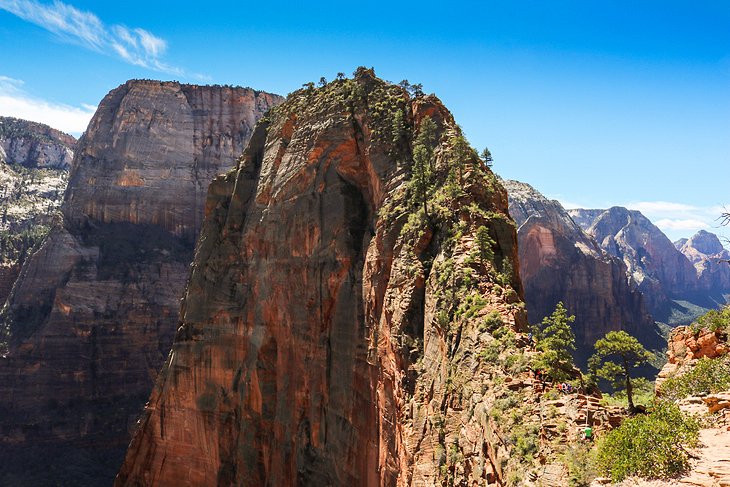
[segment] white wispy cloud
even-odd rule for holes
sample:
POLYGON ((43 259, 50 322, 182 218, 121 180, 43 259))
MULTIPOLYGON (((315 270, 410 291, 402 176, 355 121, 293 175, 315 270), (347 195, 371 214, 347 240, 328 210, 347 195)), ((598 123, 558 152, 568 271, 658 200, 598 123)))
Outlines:
POLYGON ((639 211, 652 221, 659 228, 671 238, 675 239, 681 236, 688 237, 700 230, 704 229, 725 237, 728 229, 719 225, 718 219, 723 212, 723 205, 699 206, 676 202, 660 201, 639 201, 623 205, 630 209, 639 211))
POLYGON ((52 127, 71 134, 78 137, 86 129, 91 118, 96 110, 95 106, 83 104, 76 107, 44 100, 27 93, 23 88, 23 81, 0 75, 0 115, 15 117, 47 124, 52 127))
POLYGON ((93 51, 117 56, 128 63, 161 72, 178 76, 186 75, 182 69, 165 63, 161 59, 167 49, 167 41, 141 28, 131 28, 121 25, 105 25, 94 13, 83 11, 57 0, 50 4, 41 3, 33 0, 0 0, 0 9, 5 10, 22 19, 46 29, 65 41, 77 44, 93 51))
POLYGON ((706 229, 710 227, 710 225, 703 221, 695 219, 677 219, 663 218, 654 222, 657 227, 664 231, 667 230, 678 230, 695 232, 700 229, 706 229))

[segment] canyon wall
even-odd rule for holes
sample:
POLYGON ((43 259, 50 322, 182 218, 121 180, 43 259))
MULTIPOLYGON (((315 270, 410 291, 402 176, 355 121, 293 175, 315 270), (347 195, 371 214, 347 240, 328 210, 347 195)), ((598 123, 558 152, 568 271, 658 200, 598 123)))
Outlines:
POLYGON ((102 101, 76 151, 63 206, 63 220, 23 268, 2 318, 10 330, 9 354, 0 360, 0 453, 10 460, 0 467, 0 483, 7 485, 109 485, 120 462, 132 429, 168 352, 177 326, 180 299, 188 276, 196 236, 201 226, 207 186, 216 175, 232 168, 252 133, 256 121, 282 98, 247 88, 212 86, 204 87, 157 81, 130 81, 111 91, 102 101))
MULTIPOLYGON (((696 250, 687 249, 688 256, 679 251, 660 229, 639 212, 621 207, 613 207, 607 210, 570 210, 569 213, 604 250, 622 260, 627 267, 630 275, 644 296, 647 306, 655 319, 672 325, 687 324, 704 312, 724 304, 726 289, 711 288, 721 283, 724 278, 723 267, 709 264, 707 272, 695 266, 706 267, 700 261, 707 260, 708 255, 700 256, 696 250), (690 262, 691 258, 700 260, 690 262)), ((693 239, 698 242, 706 237, 702 234, 693 239)))

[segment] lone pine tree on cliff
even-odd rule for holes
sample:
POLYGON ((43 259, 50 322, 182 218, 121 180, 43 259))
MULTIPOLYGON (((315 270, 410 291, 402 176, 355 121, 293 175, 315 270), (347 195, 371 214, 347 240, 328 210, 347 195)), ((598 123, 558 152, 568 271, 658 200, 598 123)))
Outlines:
POLYGON ((615 389, 626 389, 629 411, 635 411, 633 400, 633 388, 631 370, 647 363, 654 356, 642 346, 636 338, 623 331, 611 331, 595 343, 595 353, 589 360, 589 370, 597 377, 609 381, 615 389))

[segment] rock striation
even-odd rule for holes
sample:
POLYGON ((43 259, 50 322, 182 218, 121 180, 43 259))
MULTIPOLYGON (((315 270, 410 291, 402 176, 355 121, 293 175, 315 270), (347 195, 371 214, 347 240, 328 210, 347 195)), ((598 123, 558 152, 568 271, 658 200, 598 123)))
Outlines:
POLYGON ((639 212, 620 207, 613 207, 607 210, 570 210, 569 213, 600 246, 610 254, 622 260, 628 269, 629 274, 643 294, 649 310, 658 321, 673 321, 670 315, 673 300, 696 300, 700 289, 695 269, 690 262, 654 224, 639 212))
POLYGON ((0 308, 6 300, 25 260, 31 252, 46 236, 51 226, 59 217, 58 211, 68 179, 68 173, 76 141, 73 137, 42 124, 9 117, 0 117, 0 308))
POLYGON ((583 361, 591 354, 593 343, 608 332, 622 329, 638 337, 647 345, 656 348, 659 338, 654 321, 645 308, 642 295, 628 277, 626 267, 619 259, 608 254, 573 220, 559 202, 547 199, 530 185, 516 181, 502 181, 509 194, 509 211, 518 226, 520 273, 525 291, 528 315, 532 324, 551 314, 558 302, 562 300, 570 314, 577 316, 573 326, 578 347, 577 356, 583 361))
POLYGON ((130 437, 130 432, 170 348, 177 323, 179 304, 188 274, 196 236, 201 225, 207 187, 214 176, 233 167, 253 131, 254 124, 269 109, 282 101, 280 97, 246 88, 183 85, 178 83, 134 80, 117 87, 104 98, 77 147, 63 206, 63 221, 25 265, 2 317, 10 328, 10 354, 0 360, 0 454, 14 460, 0 466, 0 483, 28 485, 97 485, 111 482, 130 437), (59 453, 39 456, 38 451, 59 453))
POLYGON ((457 485, 485 485, 500 482, 519 469, 506 433, 490 414, 497 391, 495 357, 519 348, 517 331, 526 325, 521 298, 515 227, 507 213, 507 193, 464 141, 451 115, 433 95, 411 98, 405 90, 376 78, 371 70, 360 68, 353 79, 339 79, 319 89, 307 88, 295 92, 259 124, 236 170, 215 179, 208 192, 206 213, 172 351, 160 375, 116 481, 117 486, 164 485, 432 485, 452 482, 457 485), (485 352, 502 334, 511 338, 493 349, 494 361, 485 352))

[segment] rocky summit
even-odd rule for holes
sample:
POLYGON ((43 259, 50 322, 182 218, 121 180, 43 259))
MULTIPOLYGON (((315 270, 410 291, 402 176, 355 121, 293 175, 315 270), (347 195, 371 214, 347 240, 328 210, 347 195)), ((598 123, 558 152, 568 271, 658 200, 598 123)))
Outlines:
POLYGON ((721 302, 725 302, 725 295, 730 294, 730 251, 724 248, 718 236, 704 230, 700 230, 696 234, 679 245, 675 244, 679 251, 687 257, 696 269, 700 288, 721 302))
POLYGON ((205 87, 158 81, 130 81, 111 91, 102 101, 87 130, 77 146, 64 203, 62 223, 54 227, 40 249, 25 264, 3 315, 3 325, 10 330, 9 353, 0 362, 0 485, 109 485, 120 462, 134 425, 169 350, 177 324, 179 304, 189 272, 197 233, 201 225, 207 187, 215 175, 233 168, 261 115, 283 100, 278 96, 245 88, 213 86, 205 87))
POLYGON ((236 170, 215 179, 208 192, 206 213, 172 351, 160 375, 116 481, 116 486, 173 485, 483 485, 524 473, 506 426, 487 414, 508 382, 497 358, 520 350, 520 330, 526 326, 518 268, 516 230, 508 214, 506 191, 465 142, 449 111, 434 96, 413 95, 375 77, 372 71, 360 67, 353 79, 339 79, 318 89, 311 86, 295 92, 258 125, 236 170))
POLYGON ((576 356, 583 361, 592 353, 593 343, 608 332, 622 329, 642 339, 645 344, 654 348, 658 345, 659 335, 652 318, 645 307, 643 297, 627 274, 627 269, 622 261, 603 250, 570 216, 558 201, 549 200, 528 184, 508 180, 502 182, 509 194, 509 210, 518 225, 520 272, 525 291, 528 315, 531 323, 537 323, 552 313, 557 303, 563 301, 569 313, 577 316, 573 326, 578 346, 576 356))

